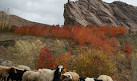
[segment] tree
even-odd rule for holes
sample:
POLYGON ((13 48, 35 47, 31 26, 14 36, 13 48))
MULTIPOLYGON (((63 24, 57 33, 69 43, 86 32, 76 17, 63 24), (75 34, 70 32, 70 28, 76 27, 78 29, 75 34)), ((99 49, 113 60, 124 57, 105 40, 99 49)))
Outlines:
POLYGON ((45 46, 41 49, 40 53, 39 58, 37 62, 36 69, 45 68, 51 69, 55 69, 56 68, 55 57, 52 52, 53 51, 51 51, 45 46))

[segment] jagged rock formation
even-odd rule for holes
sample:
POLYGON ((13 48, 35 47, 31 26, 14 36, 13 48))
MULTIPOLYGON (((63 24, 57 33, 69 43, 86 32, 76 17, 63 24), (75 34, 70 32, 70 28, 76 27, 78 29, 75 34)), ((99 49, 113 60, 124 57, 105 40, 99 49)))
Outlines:
MULTIPOLYGON (((26 26, 39 25, 47 25, 45 24, 40 23, 29 21, 27 20, 15 15, 10 15, 9 20, 9 26, 13 26, 14 25, 20 27, 25 26, 28 25, 26 26)), ((5 12, 1 11, 0 12, 0 22, 4 21, 3 20, 3 16, 7 15, 5 12)))
POLYGON ((64 7, 64 16, 65 20, 64 25, 80 25, 85 26, 89 24, 95 26, 101 26, 105 25, 116 26, 123 26, 127 28, 137 28, 137 7, 130 5, 127 4, 119 1, 116 1, 112 3, 107 3, 100 0, 81 0, 77 1, 74 1, 76 2, 70 1, 70 2, 65 4, 64 7))

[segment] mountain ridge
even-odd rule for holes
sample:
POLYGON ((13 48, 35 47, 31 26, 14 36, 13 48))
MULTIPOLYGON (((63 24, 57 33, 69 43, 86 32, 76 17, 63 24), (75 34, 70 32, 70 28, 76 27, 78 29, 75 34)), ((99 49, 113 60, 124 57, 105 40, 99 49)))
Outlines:
MULTIPOLYGON (((26 25, 29 26, 36 25, 40 25, 44 26, 48 24, 45 24, 36 22, 30 21, 21 17, 11 14, 10 13, 9 22, 9 26, 13 26, 14 25, 19 27, 26 26, 26 25)), ((0 21, 1 23, 4 19, 3 20, 3 15, 6 16, 8 15, 4 12, 2 11, 0 11, 0 21)))

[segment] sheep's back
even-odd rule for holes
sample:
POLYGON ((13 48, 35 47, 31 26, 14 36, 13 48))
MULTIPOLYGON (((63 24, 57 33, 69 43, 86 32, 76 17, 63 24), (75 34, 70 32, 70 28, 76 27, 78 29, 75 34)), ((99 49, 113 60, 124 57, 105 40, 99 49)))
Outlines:
POLYGON ((107 81, 113 81, 111 77, 106 75, 101 75, 96 79, 100 80, 107 81))
POLYGON ((18 65, 17 68, 20 69, 26 70, 30 71, 31 70, 28 66, 22 65, 18 65))
POLYGON ((38 81, 39 76, 39 72, 29 71, 28 71, 24 73, 22 78, 23 80, 24 81, 38 81))
POLYGON ((54 77, 54 71, 56 70, 45 69, 41 69, 40 72, 40 76, 39 81, 52 81, 54 77))
POLYGON ((94 81, 94 78, 88 78, 88 77, 84 80, 87 81, 94 81))

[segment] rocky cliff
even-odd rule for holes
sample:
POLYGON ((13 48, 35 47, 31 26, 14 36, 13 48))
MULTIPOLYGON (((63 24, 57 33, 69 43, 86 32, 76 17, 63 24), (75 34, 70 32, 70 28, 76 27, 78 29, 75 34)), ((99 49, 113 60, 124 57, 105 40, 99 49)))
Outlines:
POLYGON ((64 25, 80 25, 85 26, 89 24, 95 26, 101 26, 105 25, 116 26, 123 26, 127 28, 137 28, 137 7, 124 3, 125 2, 116 1, 112 3, 107 3, 100 0, 81 0, 77 1, 74 1, 76 2, 71 1, 65 4, 64 7, 64 16, 65 20, 64 25))

